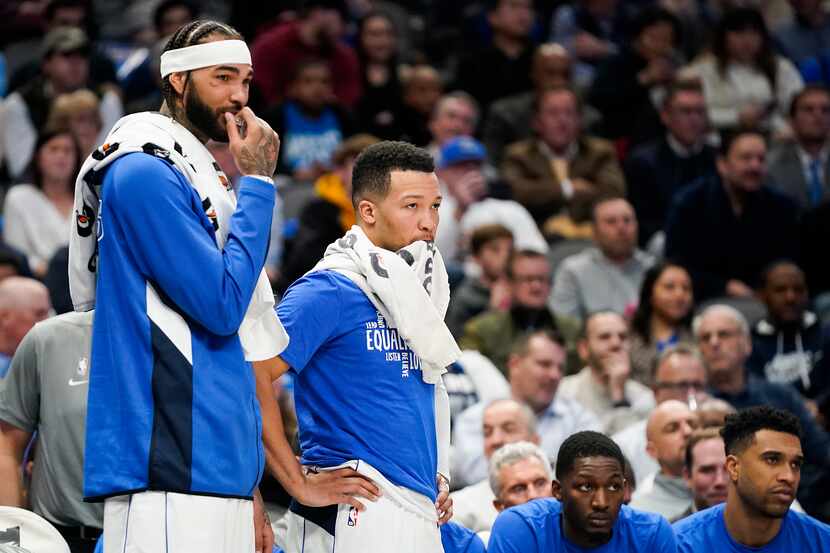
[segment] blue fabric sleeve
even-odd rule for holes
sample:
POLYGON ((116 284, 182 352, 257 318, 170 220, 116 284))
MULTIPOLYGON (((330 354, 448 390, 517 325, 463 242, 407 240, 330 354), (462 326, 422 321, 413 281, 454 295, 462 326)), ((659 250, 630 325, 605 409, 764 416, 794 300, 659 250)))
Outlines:
POLYGON ((677 553, 678 549, 674 531, 670 525, 665 519, 661 517, 652 545, 649 549, 650 552, 659 553, 677 553))
POLYGON ((474 535, 470 541, 467 548, 466 547, 465 553, 486 553, 486 549, 484 544, 480 537, 474 535))
MULTIPOLYGON (((275 195, 274 187, 259 179, 243 177, 240 181, 237 209, 232 216, 227 240, 223 249, 218 249, 208 227, 209 221, 206 216, 200 217, 201 203, 195 191, 183 175, 165 161, 145 154, 129 154, 114 162, 104 178, 104 198, 110 202, 110 209, 121 225, 140 269, 180 310, 215 334, 230 335, 237 332, 246 312, 266 257, 275 195)), ((107 221, 103 220, 103 233, 107 230, 107 221)))
POLYGON ((487 553, 531 553, 538 550, 534 535, 528 523, 518 514, 509 510, 501 513, 494 524, 487 548, 487 553))
POLYGON ((277 308, 277 314, 290 339, 287 348, 280 354, 281 358, 293 368, 295 372, 301 372, 317 350, 333 335, 339 323, 341 310, 341 298, 340 289, 333 275, 327 271, 319 271, 303 277, 294 283, 286 292, 277 308))

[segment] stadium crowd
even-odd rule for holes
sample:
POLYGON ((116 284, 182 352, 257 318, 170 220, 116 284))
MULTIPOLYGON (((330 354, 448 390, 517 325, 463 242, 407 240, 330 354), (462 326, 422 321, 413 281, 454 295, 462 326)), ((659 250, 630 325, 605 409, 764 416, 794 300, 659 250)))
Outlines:
MULTIPOLYGON (((436 242, 448 271, 451 295, 445 321, 463 353, 442 378, 450 399, 452 523, 441 530, 446 551, 524 551, 557 547, 559 527, 533 526, 546 517, 562 521, 562 540, 586 550, 608 543, 608 528, 614 527, 613 550, 628 551, 639 538, 657 550, 702 551, 708 539, 770 550, 830 550, 830 291, 830 184, 830 3, 818 0, 313 0, 270 2, 239 0, 5 0, 0 7, 0 186, 3 225, 0 246, 0 505, 30 509, 57 529, 73 553, 92 551, 102 531, 103 506, 83 501, 83 459, 93 313, 73 313, 68 274, 70 229, 84 226, 88 214, 75 211, 75 182, 81 165, 125 114, 158 109, 164 96, 158 61, 172 34, 184 24, 203 18, 227 22, 240 32, 251 49, 254 70, 248 105, 280 135, 276 202, 265 269, 278 301, 356 223, 351 174, 361 151, 384 140, 406 141, 432 154, 442 196, 436 242), (784 523, 780 534, 751 531, 758 512, 784 523), (782 450, 763 467, 753 467, 750 457, 761 446, 782 450), (725 502, 726 528, 709 531, 712 510, 725 502), (810 524, 810 538, 794 536, 792 517, 810 524), (653 535, 623 533, 622 524, 653 527, 653 535), (782 483, 773 510, 765 477, 782 483), (589 500, 578 494, 591 486, 608 492, 589 500)), ((291 497, 268 472, 259 486, 280 547, 291 497)), ((287 372, 274 386, 287 440, 300 453, 293 397, 296 372, 287 372)), ((226 143, 206 144, 230 187, 242 176, 226 143)), ((18 522, 0 509, 0 548, 18 522)))

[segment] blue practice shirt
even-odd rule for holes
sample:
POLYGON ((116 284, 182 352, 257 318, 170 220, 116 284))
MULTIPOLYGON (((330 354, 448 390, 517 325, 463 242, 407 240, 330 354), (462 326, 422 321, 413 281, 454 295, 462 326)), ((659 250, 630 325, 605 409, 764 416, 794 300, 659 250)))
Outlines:
POLYGON ((600 547, 587 549, 575 545, 564 536, 561 520, 561 503, 554 499, 537 499, 509 509, 499 515, 493 527, 487 551, 491 553, 540 553, 563 552, 620 553, 627 552, 676 553, 676 544, 674 534, 668 522, 660 515, 637 511, 623 504, 614 526, 611 540, 600 547))
POLYGON ((486 553, 486 549, 481 539, 473 531, 451 521, 440 526, 441 541, 445 553, 486 553))
POLYGON ((830 527, 805 514, 796 512, 790 509, 784 518, 779 532, 775 538, 765 546, 758 548, 745 546, 735 541, 727 530, 724 516, 725 502, 681 520, 673 525, 677 538, 679 552, 697 552, 701 551, 747 553, 813 553, 830 551, 830 527))
POLYGON ((369 463, 394 484, 420 493, 436 501, 437 450, 434 405, 434 385, 423 382, 418 358, 406 345, 395 329, 391 328, 362 291, 348 278, 333 271, 320 271, 302 277, 288 289, 276 311, 290 338, 290 343, 281 356, 295 374, 294 394, 303 464, 330 467, 355 459, 369 463))

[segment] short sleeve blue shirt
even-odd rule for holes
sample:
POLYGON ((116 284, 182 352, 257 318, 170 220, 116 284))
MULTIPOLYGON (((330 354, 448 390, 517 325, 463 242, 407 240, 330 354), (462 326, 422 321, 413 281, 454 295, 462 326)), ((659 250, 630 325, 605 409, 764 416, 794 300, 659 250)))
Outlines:
POLYGON ((522 505, 508 509, 499 515, 493 527, 488 547, 488 553, 546 553, 557 552, 580 553, 586 552, 597 553, 626 553, 631 552, 676 553, 676 546, 674 535, 668 522, 660 515, 637 511, 623 504, 613 528, 612 538, 604 545, 590 549, 582 548, 571 542, 565 537, 561 522, 561 503, 554 499, 536 499, 522 505))
POLYGON ((358 459, 369 463, 393 483, 425 495, 434 501, 436 497, 437 447, 434 406, 434 385, 425 383, 421 375, 419 359, 398 334, 379 313, 363 292, 347 277, 333 271, 319 271, 302 277, 289 288, 277 308, 278 315, 290 338, 290 343, 281 356, 294 373, 295 402, 303 464, 327 467, 358 459))
POLYGON ((830 527, 805 514, 796 512, 790 509, 783 519, 779 532, 773 540, 761 547, 749 547, 739 543, 732 538, 727 529, 724 517, 725 502, 681 520, 674 524, 678 545, 678 551, 682 553, 703 551, 741 553, 785 553, 794 552, 803 553, 830 552, 830 527))

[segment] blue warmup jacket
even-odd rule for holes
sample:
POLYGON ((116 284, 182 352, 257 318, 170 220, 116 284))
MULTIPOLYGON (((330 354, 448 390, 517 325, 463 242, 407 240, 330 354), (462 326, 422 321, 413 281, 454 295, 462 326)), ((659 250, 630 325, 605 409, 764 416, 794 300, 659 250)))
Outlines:
POLYGON ((114 161, 104 173, 98 235, 97 299, 93 331, 85 453, 84 499, 91 501, 147 490, 154 490, 250 499, 264 468, 260 415, 251 366, 246 362, 237 332, 244 317, 267 254, 275 193, 273 185, 254 177, 241 177, 237 209, 232 216, 228 238, 223 251, 217 247, 214 228, 198 195, 182 173, 165 160, 145 153, 130 153, 114 161))

